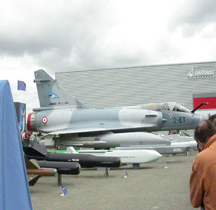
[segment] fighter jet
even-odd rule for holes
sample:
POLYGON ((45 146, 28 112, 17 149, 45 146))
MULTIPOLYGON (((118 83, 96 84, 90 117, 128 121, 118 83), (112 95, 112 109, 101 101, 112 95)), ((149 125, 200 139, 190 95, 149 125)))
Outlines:
POLYGON ((111 146, 126 146, 122 144, 138 144, 142 145, 151 142, 154 144, 167 144, 163 139, 148 132, 157 131, 194 129, 196 126, 202 119, 201 115, 195 114, 195 110, 191 111, 176 102, 146 104, 142 105, 117 108, 109 108, 99 109, 91 108, 81 102, 71 95, 51 77, 43 70, 34 71, 35 78, 34 82, 36 83, 40 104, 40 108, 34 109, 32 113, 29 114, 27 122, 28 130, 41 132, 53 135, 56 145, 78 146, 98 148, 108 148, 111 146))

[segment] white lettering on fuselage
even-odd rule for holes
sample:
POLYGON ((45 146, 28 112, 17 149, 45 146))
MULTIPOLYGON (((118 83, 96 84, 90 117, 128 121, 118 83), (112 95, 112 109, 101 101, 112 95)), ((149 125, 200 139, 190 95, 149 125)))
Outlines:
POLYGON ((79 159, 72 159, 72 162, 79 162, 79 159))
POLYGON ((135 156, 122 156, 119 158, 135 158, 135 156))

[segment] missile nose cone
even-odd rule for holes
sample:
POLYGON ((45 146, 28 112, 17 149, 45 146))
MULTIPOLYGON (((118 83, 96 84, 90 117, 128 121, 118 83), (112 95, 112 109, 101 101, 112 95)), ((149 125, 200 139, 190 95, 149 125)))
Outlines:
POLYGON ((158 159, 162 157, 162 155, 161 154, 157 152, 158 153, 154 156, 158 159))
POLYGON ((54 169, 54 175, 58 172, 56 171, 58 170, 54 169))
POLYGON ((153 149, 151 156, 151 161, 155 161, 162 157, 162 155, 156 151, 154 150, 153 149))

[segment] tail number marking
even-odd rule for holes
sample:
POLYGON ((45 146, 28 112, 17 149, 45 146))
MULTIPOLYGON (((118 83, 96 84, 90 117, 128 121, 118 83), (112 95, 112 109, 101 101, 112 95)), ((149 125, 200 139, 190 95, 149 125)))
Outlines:
POLYGON ((185 119, 187 118, 184 117, 174 117, 173 119, 173 123, 185 123, 185 119))

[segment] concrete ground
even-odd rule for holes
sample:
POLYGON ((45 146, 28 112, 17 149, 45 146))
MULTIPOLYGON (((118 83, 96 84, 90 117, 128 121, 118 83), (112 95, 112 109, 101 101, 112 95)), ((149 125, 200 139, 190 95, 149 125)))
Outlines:
POLYGON ((30 187, 31 196, 33 208, 35 210, 63 209, 90 210, 99 210, 103 209, 108 210, 141 210, 192 210, 189 197, 189 181, 192 163, 197 153, 196 151, 190 151, 188 156, 181 155, 171 156, 165 156, 156 162, 149 164, 141 164, 140 169, 134 170, 130 164, 119 169, 109 170, 110 178, 104 178, 105 171, 100 169, 96 170, 82 169, 80 174, 75 176, 65 175, 62 176, 62 183, 66 186, 68 193, 66 196, 60 196, 62 193, 61 188, 57 184, 57 177, 41 177, 38 181, 35 186, 30 187), (125 169, 128 175, 128 178, 124 178, 125 174, 125 169))

